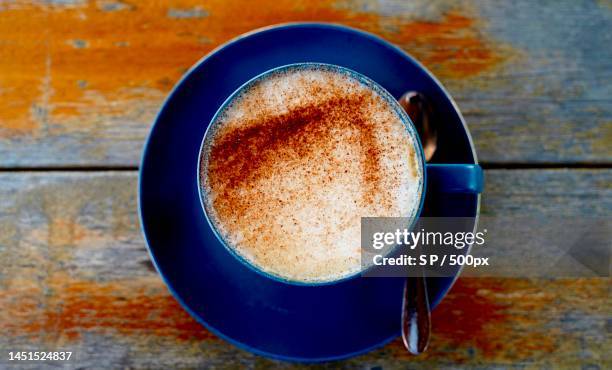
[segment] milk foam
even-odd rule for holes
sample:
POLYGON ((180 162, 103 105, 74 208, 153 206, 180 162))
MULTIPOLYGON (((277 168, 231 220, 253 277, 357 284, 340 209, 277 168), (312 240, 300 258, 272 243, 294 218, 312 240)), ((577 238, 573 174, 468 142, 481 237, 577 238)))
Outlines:
POLYGON ((205 141, 200 171, 204 207, 216 230, 234 251, 259 269, 288 280, 304 282, 325 282, 340 279, 360 271, 360 217, 414 217, 419 207, 422 185, 422 167, 415 149, 418 145, 391 104, 376 91, 351 75, 323 66, 303 65, 275 72, 253 83, 233 99, 220 113, 210 127, 205 141))

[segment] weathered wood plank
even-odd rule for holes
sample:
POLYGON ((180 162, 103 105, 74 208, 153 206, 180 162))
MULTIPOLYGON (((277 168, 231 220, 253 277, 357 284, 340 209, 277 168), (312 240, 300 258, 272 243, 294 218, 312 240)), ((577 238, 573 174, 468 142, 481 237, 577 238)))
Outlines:
MULTIPOLYGON (((72 368, 83 367, 141 368, 214 367, 287 368, 288 364, 264 359, 234 348, 203 329, 179 307, 151 267, 139 229, 136 211, 136 174, 131 172, 80 173, 76 172, 32 173, 0 173, 0 328, 1 367, 10 365, 5 358, 9 350, 72 350, 76 359, 65 366, 72 368)), ((610 310, 609 278, 561 279, 522 279, 464 278, 459 281, 434 313, 432 346, 425 355, 415 358, 407 355, 399 340, 364 356, 334 364, 346 368, 421 368, 462 366, 477 367, 579 367, 608 368, 612 365, 609 330, 610 310)), ((543 217, 560 214, 580 216, 583 208, 609 213, 611 206, 612 170, 577 170, 515 171, 487 170, 487 186, 483 203, 483 214, 530 214, 536 209, 543 217)), ((27 364, 31 368, 40 368, 40 364, 27 364)))
POLYGON ((316 1, 262 0, 255 2, 229 1, 209 1, 204 4, 191 0, 172 5, 166 1, 28 1, 0 2, 0 166, 137 165, 144 138, 164 97, 186 69, 203 55, 231 37, 260 26, 289 21, 326 21, 343 23, 376 33, 399 45, 419 59, 439 77, 458 101, 470 125, 481 160, 487 162, 612 162, 612 49, 608 46, 612 33, 612 9, 606 1, 575 1, 535 2, 525 0, 500 3, 483 0, 456 2, 448 0, 430 1, 316 1))

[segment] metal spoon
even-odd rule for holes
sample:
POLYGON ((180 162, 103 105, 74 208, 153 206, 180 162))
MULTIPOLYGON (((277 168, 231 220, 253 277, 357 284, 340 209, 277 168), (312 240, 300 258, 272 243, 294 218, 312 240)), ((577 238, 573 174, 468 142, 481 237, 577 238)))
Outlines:
POLYGON ((433 109, 423 94, 413 91, 409 91, 402 96, 399 100, 400 104, 408 114, 416 128, 422 143, 424 151, 425 159, 427 162, 431 160, 437 148, 437 131, 433 119, 433 109))
MULTIPOLYGON (((417 355, 425 351, 428 345, 431 331, 431 319, 430 308, 424 271, 421 271, 420 275, 415 277, 408 277, 404 286, 402 309, 402 339, 407 350, 413 355, 417 355)), ((399 99, 399 103, 409 115, 417 130, 424 150, 425 160, 430 161, 437 147, 437 132, 433 122, 433 111, 431 106, 421 93, 409 91, 399 99)))

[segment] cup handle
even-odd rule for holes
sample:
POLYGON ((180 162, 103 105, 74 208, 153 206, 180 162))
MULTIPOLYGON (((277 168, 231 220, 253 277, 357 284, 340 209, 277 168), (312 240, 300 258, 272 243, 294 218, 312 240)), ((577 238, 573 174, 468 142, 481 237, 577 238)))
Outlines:
POLYGON ((482 168, 476 164, 426 164, 427 188, 436 190, 440 192, 449 193, 457 193, 478 194, 482 192, 484 183, 484 178, 482 168))

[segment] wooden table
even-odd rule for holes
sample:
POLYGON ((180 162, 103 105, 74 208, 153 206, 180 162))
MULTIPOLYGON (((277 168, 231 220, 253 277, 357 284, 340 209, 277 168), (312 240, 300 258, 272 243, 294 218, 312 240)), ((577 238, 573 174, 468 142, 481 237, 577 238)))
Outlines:
MULTIPOLYGON (((0 1, 0 350, 0 367, 9 367, 8 351, 73 350, 75 357, 65 367, 217 367, 284 368, 292 365, 269 360, 239 350, 204 330, 175 302, 152 267, 138 225, 136 189, 138 163, 145 136, 166 94, 188 67, 213 48, 239 34, 261 26, 288 21, 330 21, 373 31, 408 51, 435 73, 456 99, 470 127, 487 180, 482 207, 483 213, 577 217, 589 212, 609 218, 612 205, 612 3, 608 0, 539 2, 527 0, 506 1, 476 0, 458 4, 454 1, 306 1, 284 0, 237 1, 222 0, 177 2, 48 0, 44 1, 0 1)), ((552 279, 462 278, 433 314, 433 336, 429 352, 416 358, 407 355, 398 339, 380 350, 332 365, 353 368, 514 367, 611 368, 611 341, 610 278, 552 279)), ((22 364, 36 369, 41 364, 22 364)))

